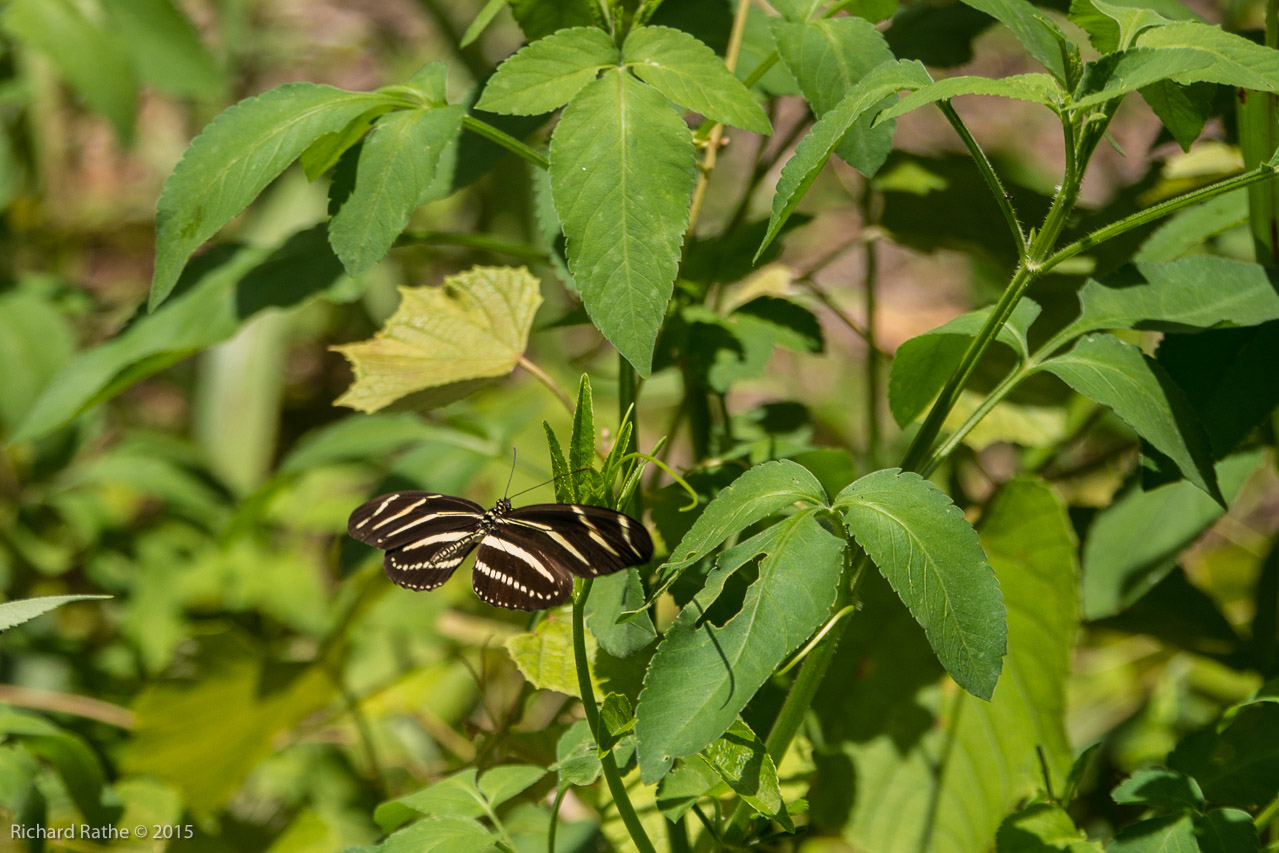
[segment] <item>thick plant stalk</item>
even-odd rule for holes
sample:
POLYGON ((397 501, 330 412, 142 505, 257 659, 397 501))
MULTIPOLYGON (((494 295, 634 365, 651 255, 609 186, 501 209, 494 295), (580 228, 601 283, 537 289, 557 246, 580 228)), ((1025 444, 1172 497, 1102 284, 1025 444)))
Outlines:
MULTIPOLYGON (((573 605, 573 638, 575 662, 580 694, 589 727, 596 744, 600 743, 601 722, 590 679, 589 661, 586 653, 584 615, 584 606, 592 585, 592 579, 584 579, 573 605)), ((648 837, 630 800, 612 752, 608 750, 600 756, 603 773, 614 800, 615 805, 632 839, 640 853, 657 853, 648 837)))

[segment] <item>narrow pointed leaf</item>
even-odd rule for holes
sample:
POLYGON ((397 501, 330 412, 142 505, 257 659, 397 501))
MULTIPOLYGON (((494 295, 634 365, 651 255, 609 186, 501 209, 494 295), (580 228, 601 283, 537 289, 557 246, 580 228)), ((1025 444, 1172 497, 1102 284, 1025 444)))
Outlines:
POLYGON ((192 253, 239 213, 319 136, 342 129, 353 119, 388 99, 384 94, 350 92, 327 86, 305 83, 289 83, 239 103, 221 114, 195 139, 165 185, 157 207, 156 262, 149 305, 154 308, 167 298, 192 253))
POLYGON ((504 61, 488 81, 476 108, 485 111, 506 114, 533 115, 550 112, 568 103, 605 68, 619 65, 619 50, 607 34, 595 27, 575 27, 562 30, 533 42, 504 61))
POLYGON ((959 685, 980 698, 990 699, 999 677, 1006 648, 1006 615, 999 587, 975 532, 944 492, 916 474, 887 469, 864 476, 844 490, 835 501, 852 536, 863 547, 923 628, 940 661, 959 685))
POLYGON ((434 180, 441 153, 459 132, 464 111, 460 105, 397 111, 381 118, 366 138, 360 151, 355 186, 331 220, 329 229, 330 241, 349 274, 356 275, 381 260, 407 225, 414 210, 434 180))
POLYGON ((1052 76, 1045 74, 1023 74, 997 79, 974 76, 958 76, 940 80, 903 97, 897 104, 881 113, 876 121, 882 122, 905 114, 926 105, 964 95, 977 95, 994 96, 1030 102, 1054 109, 1060 102, 1064 93, 1060 85, 1052 76))
POLYGON ((550 147, 552 194, 568 243, 569 266, 588 313, 595 325, 643 377, 649 375, 654 345, 673 289, 696 174, 695 152, 690 131, 661 93, 626 73, 611 70, 582 90, 567 108, 555 130, 550 147))
POLYGON ((1053 373, 1080 393, 1109 408, 1140 435, 1174 462, 1186 478, 1224 506, 1213 467, 1211 450, 1203 428, 1182 392, 1161 367, 1135 347, 1105 333, 1084 336, 1069 352, 1043 362, 1037 369, 1053 373))
MULTIPOLYGON (((871 22, 855 17, 842 17, 803 22, 774 21, 773 28, 779 55, 798 83, 817 116, 823 116, 835 107, 854 85, 875 67, 894 58, 883 36, 871 22)), ((890 124, 872 128, 876 116, 865 113, 854 125, 835 150, 839 157, 866 175, 873 175, 884 162, 890 149, 894 127, 890 124)))
POLYGON ((534 315, 541 302, 538 281, 525 268, 478 267, 446 279, 441 287, 400 288, 402 303, 376 336, 369 341, 333 347, 350 361, 356 380, 336 403, 368 412, 376 411, 410 394, 503 376, 510 372, 523 354, 534 315))
POLYGON ((713 50, 690 34, 666 27, 650 26, 631 31, 623 45, 623 60, 635 74, 677 104, 721 123, 763 134, 772 134, 771 124, 762 108, 747 89, 726 67, 713 50))
POLYGON ((107 595, 62 595, 60 596, 45 596, 11 601, 0 603, 0 632, 11 628, 68 603, 84 600, 103 599, 112 597, 107 595))
POLYGON ((1008 27, 1031 55, 1038 61, 1062 83, 1069 83, 1080 62, 1078 51, 1050 19, 1025 0, 962 0, 966 5, 990 15, 1008 27))
POLYGON ((795 153, 783 169, 774 196, 768 230, 756 254, 756 260, 778 234, 822 169, 829 158, 861 116, 876 107, 887 97, 903 89, 915 90, 933 82, 923 65, 915 60, 881 64, 867 74, 838 104, 822 117, 796 148, 795 153))

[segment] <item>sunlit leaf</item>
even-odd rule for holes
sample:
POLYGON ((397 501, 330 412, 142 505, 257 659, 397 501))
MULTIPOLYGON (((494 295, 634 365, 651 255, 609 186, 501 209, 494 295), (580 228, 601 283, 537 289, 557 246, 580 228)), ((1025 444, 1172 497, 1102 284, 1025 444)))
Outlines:
POLYGON ((690 34, 666 27, 648 26, 631 31, 622 46, 623 60, 635 74, 677 104, 719 122, 763 134, 772 133, 771 125, 763 110, 748 91, 725 66, 723 61, 706 45, 690 34))
MULTIPOLYGON (((721 735, 781 661, 815 631, 829 614, 843 566, 844 539, 832 534, 818 519, 818 510, 807 510, 780 522, 720 558, 717 582, 712 582, 685 607, 665 635, 650 664, 636 710, 636 732, 643 780, 654 783, 667 771, 673 759, 698 752, 721 735), (758 579, 749 587, 739 611, 721 626, 703 620, 705 611, 717 598, 725 576, 762 552, 758 579)), ((718 532, 731 517, 746 518, 781 497, 772 494, 734 512, 716 512, 709 523, 690 532, 683 542, 716 543, 718 532)), ((690 548, 682 542, 679 553, 690 554, 690 548)), ((778 475, 782 463, 768 463, 778 475)), ((741 503, 732 496, 725 503, 741 503)))
POLYGON ((620 56, 618 48, 603 30, 592 27, 573 27, 534 41, 504 61, 486 84, 483 94, 476 105, 478 109, 505 114, 533 115, 550 112, 568 103, 605 68, 619 65, 620 56))
POLYGON ((333 347, 350 361, 356 380, 335 403, 369 412, 376 411, 409 394, 448 385, 500 377, 510 372, 523 354, 534 315, 541 302, 538 280, 522 268, 477 267, 446 279, 441 287, 401 288, 401 305, 371 341, 333 347))
POLYGON ((857 480, 835 498, 835 506, 844 513, 845 524, 920 623, 939 658, 956 682, 975 695, 989 700, 998 681, 1006 649, 1006 617, 999 587, 974 530, 944 493, 918 475, 887 468, 857 480))
POLYGON ((1111 409, 1143 438, 1172 460, 1185 477, 1221 504, 1225 504, 1212 465, 1212 455, 1207 436, 1181 389, 1168 377, 1165 371, 1134 346, 1107 334, 1093 334, 1081 338, 1071 350, 1041 363, 1037 369, 1053 373, 1081 394, 1111 409))
POLYGON ((550 161, 553 200, 568 241, 568 264, 592 322, 643 377, 649 375, 653 349, 672 292, 696 174, 692 134, 661 93, 627 73, 611 69, 583 89, 564 112, 551 138, 550 161))
POLYGON ((191 254, 245 208, 250 202, 316 139, 327 133, 340 130, 368 109, 399 100, 380 93, 359 93, 311 83, 289 83, 243 101, 218 115, 193 142, 165 184, 157 208, 156 262, 150 301, 153 309, 169 296, 191 254))

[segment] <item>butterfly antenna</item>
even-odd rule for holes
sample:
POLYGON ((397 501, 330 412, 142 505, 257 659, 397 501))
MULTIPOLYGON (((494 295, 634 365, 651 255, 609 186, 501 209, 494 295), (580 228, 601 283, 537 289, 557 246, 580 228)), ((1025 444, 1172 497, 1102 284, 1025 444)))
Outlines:
POLYGON ((512 481, 516 466, 517 449, 513 445, 512 452, 512 466, 507 485, 504 491, 504 496, 509 496, 509 489, 512 481))
POLYGON ((569 476, 591 470, 590 466, 562 474, 521 491, 509 497, 514 498, 554 482, 559 479, 565 476, 569 476))

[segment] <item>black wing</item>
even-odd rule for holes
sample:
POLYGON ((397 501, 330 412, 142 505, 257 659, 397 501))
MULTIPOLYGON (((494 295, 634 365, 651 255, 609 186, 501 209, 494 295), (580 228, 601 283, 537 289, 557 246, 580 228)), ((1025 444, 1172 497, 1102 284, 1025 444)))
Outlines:
POLYGON ((357 508, 350 517, 347 528, 352 537, 385 551, 384 569, 389 578, 398 585, 415 590, 429 590, 441 586, 463 561, 481 537, 480 522, 484 511, 478 504, 462 498, 421 491, 402 491, 376 497, 357 508))
POLYGON ((499 517, 493 531, 485 537, 477 554, 473 580, 474 591, 486 602, 513 609, 526 610, 546 609, 568 601, 572 588, 572 576, 591 577, 608 574, 648 561, 652 555, 652 542, 642 525, 624 514, 598 507, 562 504, 543 504, 515 509, 499 517))

